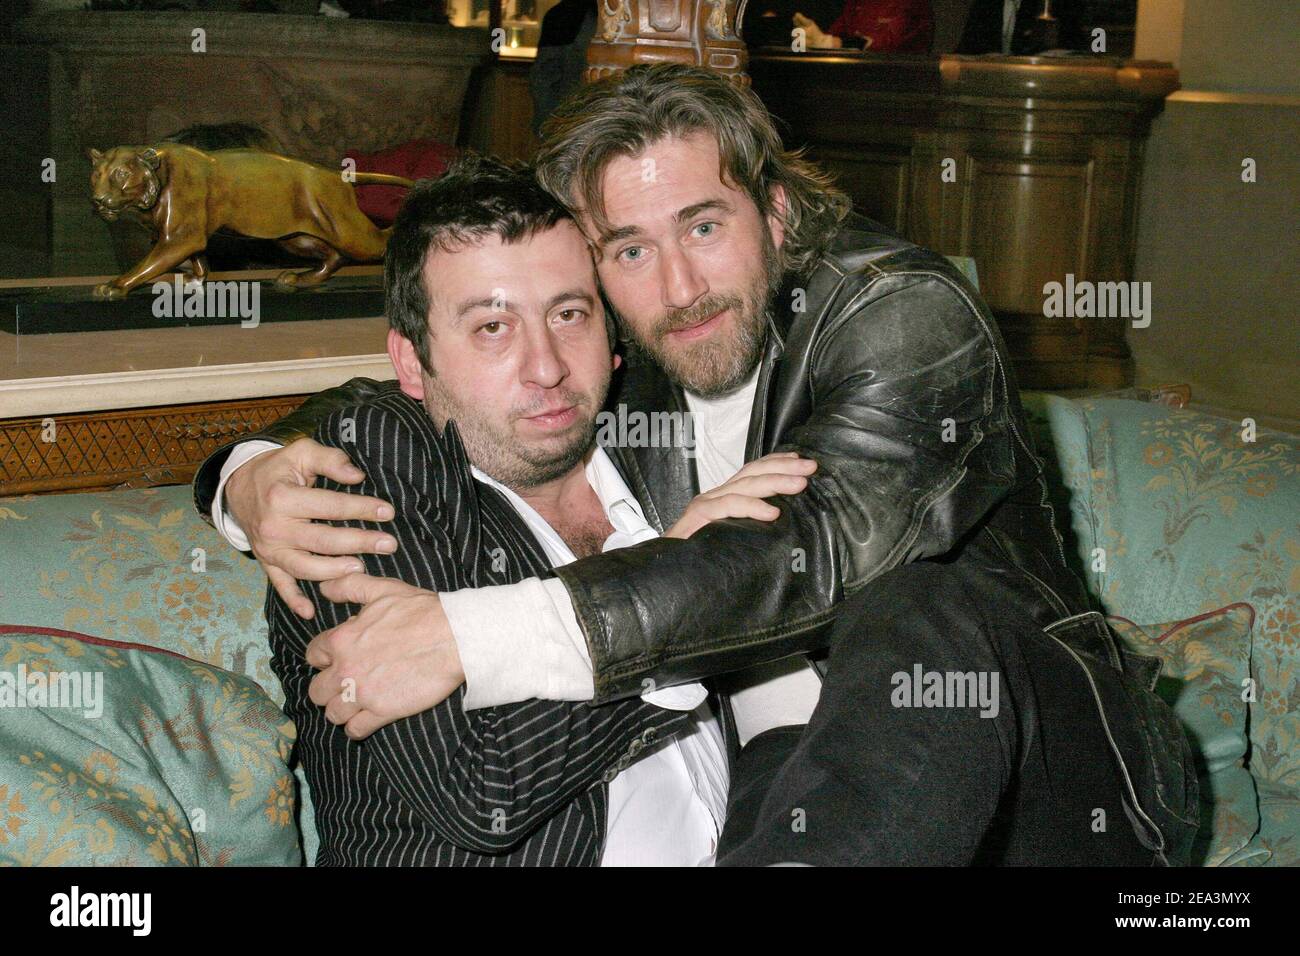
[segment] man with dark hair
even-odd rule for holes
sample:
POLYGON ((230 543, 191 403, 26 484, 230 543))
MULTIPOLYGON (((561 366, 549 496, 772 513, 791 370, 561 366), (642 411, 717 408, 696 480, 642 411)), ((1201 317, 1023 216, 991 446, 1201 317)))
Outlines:
MULTIPOLYGON (((394 225, 385 266, 389 353, 398 379, 356 393, 315 427, 315 439, 363 468, 365 479, 356 491, 393 502, 396 552, 363 556, 387 596, 410 609, 467 588, 501 585, 550 574, 552 566, 655 535, 593 434, 615 364, 589 253, 569 214, 536 184, 530 170, 472 156, 410 191, 394 225)), ((698 864, 712 862, 726 802, 724 734, 699 685, 671 688, 606 707, 536 699, 466 711, 457 688, 441 703, 389 724, 358 745, 312 700, 306 648, 322 629, 345 625, 349 606, 330 602, 332 583, 306 585, 314 613, 308 621, 294 614, 273 588, 266 605, 274 664, 299 736, 298 752, 311 787, 321 843, 317 865, 698 864)), ((686 536, 710 519, 764 514, 763 493, 790 489, 791 459, 758 461, 728 486, 735 496, 699 498, 667 536, 686 536)))
MULTIPOLYGON (((342 554, 374 552, 385 535, 329 536, 309 519, 341 514, 374 520, 382 502, 292 490, 321 474, 346 478, 340 462, 302 441, 224 473, 230 509, 287 601, 299 600, 291 579, 343 575, 329 593, 367 606, 347 624, 312 641, 313 697, 358 736, 437 703, 466 680, 466 708, 537 697, 612 702, 655 688, 732 672, 734 683, 719 704, 735 713, 730 801, 719 862, 1164 864, 1185 861, 1197 823, 1197 797, 1189 747, 1170 711, 1150 692, 1151 662, 1122 652, 1067 565, 1003 343, 987 307, 953 265, 855 214, 822 172, 785 148, 754 93, 702 68, 639 66, 579 90, 547 121, 538 181, 572 212, 591 248, 603 292, 633 344, 616 397, 630 412, 693 414, 695 450, 627 442, 607 447, 652 524, 662 528, 739 464, 778 451, 816 460, 804 492, 778 495, 774 520, 718 520, 685 540, 651 540, 558 567, 555 578, 463 592, 451 596, 379 597, 384 584, 347 572, 342 554), (353 701, 340 701, 345 679, 400 673, 388 687, 369 679, 353 701), (803 652, 829 651, 814 671, 803 652)), ((218 485, 217 458, 195 480, 201 511, 218 485)), ((310 432, 311 410, 280 424, 282 439, 310 432)), ((317 398, 323 407, 347 401, 357 383, 317 398)))

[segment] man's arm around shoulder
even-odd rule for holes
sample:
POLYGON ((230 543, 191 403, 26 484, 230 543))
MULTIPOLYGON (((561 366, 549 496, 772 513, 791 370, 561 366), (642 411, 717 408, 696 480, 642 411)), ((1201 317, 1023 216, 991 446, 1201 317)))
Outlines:
POLYGON ((310 397, 294 411, 257 432, 242 437, 219 448, 208 456, 197 470, 192 484, 195 506, 200 515, 211 524, 214 496, 221 478, 221 470, 231 452, 241 444, 252 441, 265 441, 282 446, 304 437, 312 436, 320 422, 332 411, 341 406, 358 404, 395 386, 396 382, 382 382, 358 376, 341 385, 318 393, 310 397))
POLYGON ((685 541, 655 541, 576 562, 556 571, 568 590, 591 651, 597 702, 633 694, 647 677, 662 687, 810 649, 822 638, 841 599, 896 565, 948 551, 1010 491, 1015 479, 1007 378, 996 332, 982 306, 952 270, 921 261, 917 267, 848 275, 829 299, 809 348, 810 410, 768 439, 770 451, 794 451, 819 463, 804 492, 771 499, 783 512, 776 521, 730 520, 712 523, 685 541))

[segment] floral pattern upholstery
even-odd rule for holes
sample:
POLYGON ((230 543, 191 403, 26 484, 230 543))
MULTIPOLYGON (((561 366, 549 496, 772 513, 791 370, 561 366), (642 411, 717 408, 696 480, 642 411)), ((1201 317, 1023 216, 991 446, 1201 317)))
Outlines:
POLYGON ((1199 756, 1202 826, 1192 850, 1192 862, 1213 865, 1241 862, 1259 855, 1268 856, 1267 849, 1247 846, 1261 828, 1257 789, 1246 765, 1249 749, 1247 724, 1251 652, 1254 611, 1249 604, 1239 603, 1193 618, 1144 628, 1124 618, 1109 617, 1111 628, 1130 649, 1162 660, 1163 666, 1156 690, 1174 710, 1199 756))
MULTIPOLYGON (((1269 865, 1300 864, 1300 437, 1259 429, 1252 435, 1247 424, 1156 404, 1109 398, 1075 400, 1028 392, 1024 400, 1039 449, 1052 449, 1047 461, 1058 515, 1077 561, 1076 567, 1102 610, 1155 630, 1160 622, 1184 621, 1236 603, 1250 604, 1256 614, 1249 655, 1254 700, 1249 702, 1249 768, 1258 793, 1261 824, 1250 845, 1267 851, 1269 865)), ((1258 864, 1264 854, 1254 854, 1248 862, 1258 864)))
MULTIPOLYGON (((51 627, 164 649, 252 679, 277 706, 283 704, 283 691, 270 666, 270 651, 263 609, 267 584, 257 562, 232 550, 195 512, 188 485, 117 492, 61 495, 32 495, 0 500, 0 623, 51 627)), ((297 814, 305 854, 313 860, 317 842, 306 779, 299 768, 295 771, 296 789, 302 798, 297 814)))
POLYGON ((0 793, 0 865, 294 865, 301 861, 289 759, 295 735, 293 725, 252 680, 196 661, 140 645, 102 641, 65 631, 0 625, 0 793))

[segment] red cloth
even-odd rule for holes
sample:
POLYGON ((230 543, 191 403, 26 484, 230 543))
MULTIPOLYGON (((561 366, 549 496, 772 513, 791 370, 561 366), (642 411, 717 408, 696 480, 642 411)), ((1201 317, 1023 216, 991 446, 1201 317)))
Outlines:
POLYGON ((830 26, 828 33, 843 38, 855 36, 871 37, 871 42, 867 49, 874 52, 929 53, 934 33, 934 18, 929 0, 847 0, 841 15, 830 26))
MULTIPOLYGON (((388 149, 368 154, 350 150, 344 155, 356 162, 356 171, 382 173, 398 176, 411 180, 436 178, 442 175, 459 152, 453 147, 432 139, 417 139, 388 149)), ((392 223, 408 190, 403 187, 372 185, 357 185, 356 189, 358 205, 362 212, 379 225, 386 226, 392 223)))

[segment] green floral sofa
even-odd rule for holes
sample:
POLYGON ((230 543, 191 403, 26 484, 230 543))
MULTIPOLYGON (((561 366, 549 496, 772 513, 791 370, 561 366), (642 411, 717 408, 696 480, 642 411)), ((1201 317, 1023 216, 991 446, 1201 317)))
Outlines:
MULTIPOLYGON (((91 733, 83 713, 52 708, 0 709, 0 863, 293 864, 313 859, 316 841, 303 774, 291 767, 293 728, 278 710, 283 692, 271 671, 262 609, 266 585, 255 563, 233 552, 192 512, 188 487, 0 499, 0 672, 67 670, 106 674, 103 712, 91 733)), ((1050 470, 1064 532, 1093 595, 1124 641, 1166 660, 1160 691, 1172 702, 1201 756, 1206 815, 1197 860, 1208 865, 1295 865, 1300 855, 1300 437, 1264 432, 1243 442, 1242 425, 1156 404, 1116 399, 1077 400, 1027 393, 1026 405, 1050 470)))

